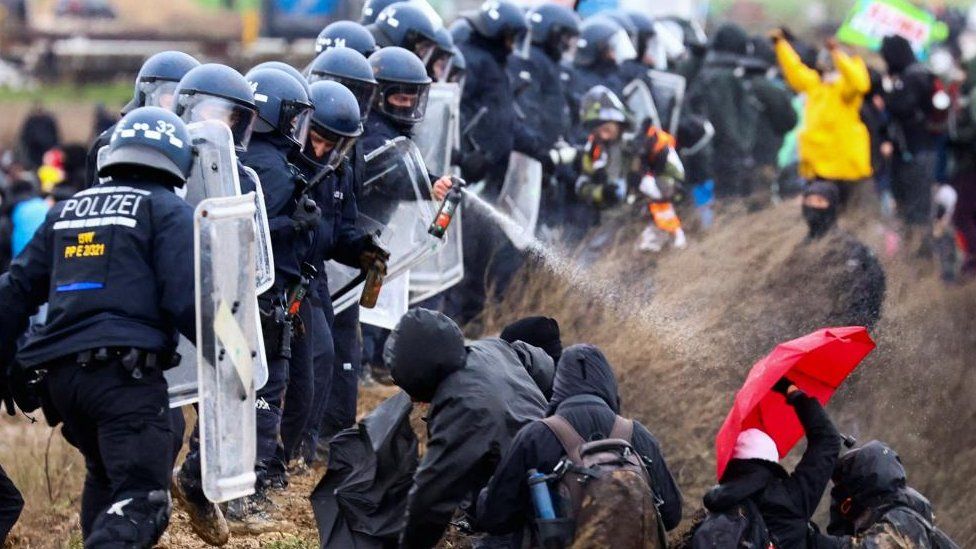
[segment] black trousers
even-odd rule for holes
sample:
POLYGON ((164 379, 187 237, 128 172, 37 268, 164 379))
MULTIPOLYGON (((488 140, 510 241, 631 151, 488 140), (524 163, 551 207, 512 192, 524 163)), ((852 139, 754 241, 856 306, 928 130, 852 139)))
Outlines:
POLYGON ((7 536, 19 517, 24 505, 24 501, 20 493, 0 465, 0 546, 3 546, 7 536))
POLYGON ((173 462, 173 435, 166 382, 160 370, 146 370, 138 380, 115 361, 81 367, 71 359, 49 366, 46 381, 46 406, 52 406, 63 421, 62 434, 68 442, 80 450, 85 459, 87 472, 81 503, 81 525, 86 546, 111 547, 152 546, 168 525, 170 476, 173 462))

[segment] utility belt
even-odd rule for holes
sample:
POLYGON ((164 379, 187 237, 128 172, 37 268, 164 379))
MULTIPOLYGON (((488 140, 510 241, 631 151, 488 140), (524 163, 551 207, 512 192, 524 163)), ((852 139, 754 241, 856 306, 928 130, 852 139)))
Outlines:
POLYGON ((292 342, 295 337, 305 337, 305 328, 298 313, 302 304, 308 296, 308 291, 318 272, 311 265, 303 263, 301 276, 287 288, 282 288, 277 285, 266 293, 259 296, 258 302, 261 319, 261 324, 268 358, 292 358, 292 342))
POLYGON ((155 371, 164 371, 178 366, 181 361, 181 355, 175 351, 159 352, 153 352, 131 347, 104 347, 80 352, 75 355, 75 363, 84 368, 95 368, 110 364, 117 363, 135 379, 141 379, 145 373, 155 371))

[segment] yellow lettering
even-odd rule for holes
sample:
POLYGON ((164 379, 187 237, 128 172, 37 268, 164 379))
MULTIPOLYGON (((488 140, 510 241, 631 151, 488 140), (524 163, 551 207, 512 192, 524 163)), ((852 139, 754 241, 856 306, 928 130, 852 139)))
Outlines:
POLYGON ((78 236, 78 240, 79 244, 85 244, 93 242, 94 237, 95 233, 93 230, 89 232, 79 233, 78 236))
POLYGON ((70 245, 65 247, 64 254, 64 258, 74 257, 76 252, 76 246, 70 246, 70 245))

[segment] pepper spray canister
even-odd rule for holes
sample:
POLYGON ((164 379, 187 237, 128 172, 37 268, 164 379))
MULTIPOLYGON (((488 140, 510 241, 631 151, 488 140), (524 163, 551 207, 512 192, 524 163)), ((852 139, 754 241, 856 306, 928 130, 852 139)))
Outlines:
POLYGON ((462 189, 465 184, 464 180, 460 178, 452 176, 453 185, 445 197, 434 219, 428 229, 428 233, 436 238, 443 239, 450 224, 460 204, 462 197, 462 189))

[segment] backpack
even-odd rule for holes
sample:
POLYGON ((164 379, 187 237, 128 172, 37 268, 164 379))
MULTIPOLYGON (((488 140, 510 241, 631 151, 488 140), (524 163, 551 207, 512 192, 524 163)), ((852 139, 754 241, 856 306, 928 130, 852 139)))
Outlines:
POLYGON ((887 516, 891 511, 898 510, 906 513, 919 522, 927 533, 930 545, 934 549, 959 549, 959 546, 943 531, 935 526, 920 513, 913 508, 906 505, 894 505, 883 514, 883 519, 897 529, 898 525, 897 521, 887 516))
POLYGON ((695 529, 691 542, 691 549, 771 549, 775 547, 772 542, 764 521, 755 503, 748 499, 726 512, 718 513, 709 513, 695 529))
POLYGON ((567 548, 578 549, 600 547, 612 547, 616 549, 663 549, 667 547, 665 529, 652 492, 652 483, 642 459, 632 447, 633 421, 617 416, 609 436, 605 439, 589 442, 585 441, 564 417, 554 415, 542 420, 563 445, 566 457, 557 468, 562 474, 558 482, 558 505, 562 516, 571 521, 573 528, 572 542, 567 544, 567 548))

